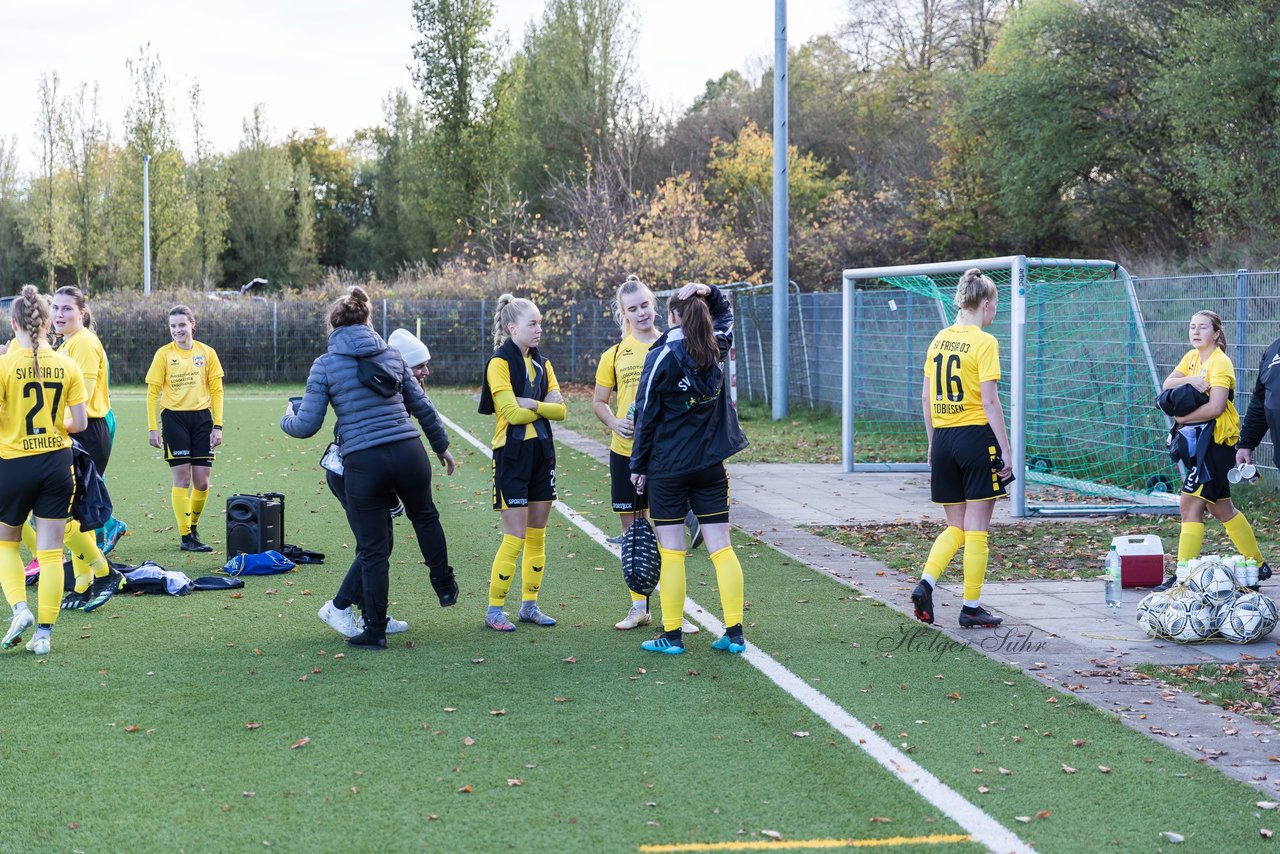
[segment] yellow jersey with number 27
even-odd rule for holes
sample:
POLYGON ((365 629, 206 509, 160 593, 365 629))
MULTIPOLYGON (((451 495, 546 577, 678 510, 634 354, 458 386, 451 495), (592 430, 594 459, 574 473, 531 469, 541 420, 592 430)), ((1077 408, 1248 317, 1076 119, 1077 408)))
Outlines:
POLYGON ((17 346, 16 341, 0 359, 0 458, 7 459, 35 456, 71 447, 71 441, 64 425, 67 407, 87 402, 87 397, 82 372, 73 360, 52 350, 47 344, 42 342, 38 352, 39 372, 35 370, 32 350, 17 346))

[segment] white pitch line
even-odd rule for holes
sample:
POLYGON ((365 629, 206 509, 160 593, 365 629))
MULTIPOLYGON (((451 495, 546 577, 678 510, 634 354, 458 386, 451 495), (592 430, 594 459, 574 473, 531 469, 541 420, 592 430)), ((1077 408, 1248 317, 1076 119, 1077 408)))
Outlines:
MULTIPOLYGON (((925 769, 857 718, 750 642, 742 656, 771 681, 843 735, 885 769, 967 831, 972 838, 990 851, 1009 852, 1034 852, 1033 848, 987 813, 925 769)), ((583 531, 616 556, 620 555, 620 548, 607 542, 603 531, 562 502, 556 501, 553 506, 583 531)), ((688 596, 685 602, 685 613, 714 635, 724 634, 724 626, 718 619, 688 596)), ((469 443, 491 458, 492 452, 487 446, 445 416, 439 415, 442 422, 469 443)))

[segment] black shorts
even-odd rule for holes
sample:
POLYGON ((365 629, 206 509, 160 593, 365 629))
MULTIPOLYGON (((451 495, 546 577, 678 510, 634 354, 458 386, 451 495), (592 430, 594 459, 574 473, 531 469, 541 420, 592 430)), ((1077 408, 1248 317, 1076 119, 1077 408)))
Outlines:
POLYGON ((1227 477, 1228 471, 1235 466, 1235 456, 1236 452, 1235 447, 1212 442, 1205 453, 1205 466, 1208 470, 1209 480, 1203 481, 1199 478, 1194 467, 1188 466, 1186 476, 1182 485, 1182 493, 1200 498, 1210 503, 1231 498, 1230 483, 1227 477))
POLYGON ((935 428, 931 450, 931 501, 940 504, 959 504, 967 501, 990 500, 1006 495, 1005 487, 997 478, 993 465, 1000 452, 994 433, 989 424, 935 428))
POLYGON ((75 483, 72 452, 69 447, 57 451, 0 461, 0 523, 15 528, 25 523, 30 514, 45 519, 65 519, 69 517, 75 483))
POLYGON ((99 475, 105 474, 112 448, 112 438, 105 418, 90 418, 86 429, 79 433, 73 434, 73 437, 90 456, 94 463, 99 475))
POLYGON ((655 526, 684 524, 687 513, 691 508, 701 524, 727 523, 729 519, 729 481, 725 464, 720 462, 688 474, 673 476, 648 476, 645 487, 649 503, 649 516, 655 526))
POLYGON ((493 510, 503 510, 527 507, 532 502, 556 501, 556 475, 554 450, 547 452, 542 441, 535 439, 522 442, 520 452, 514 459, 508 458, 504 448, 495 449, 493 460, 493 510))
POLYGON ((166 460, 171 467, 186 464, 207 467, 211 467, 215 456, 211 447, 212 415, 210 410, 187 411, 163 410, 161 414, 163 442, 166 460))
POLYGON ((635 513, 637 497, 631 479, 631 472, 629 466, 630 458, 610 450, 610 466, 612 510, 616 513, 635 513))

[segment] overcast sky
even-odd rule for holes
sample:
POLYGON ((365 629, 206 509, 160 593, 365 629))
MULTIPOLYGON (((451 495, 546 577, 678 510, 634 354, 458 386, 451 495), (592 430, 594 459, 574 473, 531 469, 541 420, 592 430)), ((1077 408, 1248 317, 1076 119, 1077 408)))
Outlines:
MULTIPOLYGON (((275 139, 281 139, 291 130, 322 126, 338 139, 381 121, 383 98, 397 88, 413 89, 409 70, 415 37, 409 0, 171 0, 0 0, 0 31, 5 37, 0 57, 0 140, 16 139, 20 161, 26 170, 36 162, 37 80, 42 73, 58 72, 62 93, 70 95, 84 82, 100 84, 100 113, 119 141, 125 108, 133 92, 125 63, 149 43, 168 80, 168 95, 175 108, 180 146, 190 148, 188 93, 196 81, 203 91, 205 131, 216 150, 232 151, 241 139, 243 119, 261 102, 275 139)), ((706 81, 732 69, 758 71, 772 62, 775 0, 632 0, 641 17, 636 61, 651 97, 663 108, 681 109, 702 92, 706 81)), ((789 43, 795 47, 817 34, 833 32, 845 18, 848 0, 789 0, 789 43)), ((496 0, 496 27, 507 30, 512 47, 519 45, 528 22, 540 16, 545 0, 496 0)))

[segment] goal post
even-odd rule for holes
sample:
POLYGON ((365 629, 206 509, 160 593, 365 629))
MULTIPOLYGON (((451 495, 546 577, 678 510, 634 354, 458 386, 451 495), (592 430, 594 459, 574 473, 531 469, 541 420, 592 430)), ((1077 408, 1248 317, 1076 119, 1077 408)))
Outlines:
POLYGON ((1015 480, 1009 488, 1013 515, 1072 513, 1167 512, 1175 506, 1179 471, 1163 452, 1163 437, 1171 422, 1152 405, 1160 383, 1132 281, 1124 267, 1110 260, 1004 257, 843 270, 842 460, 844 471, 925 471, 926 441, 919 401, 924 354, 935 333, 956 318, 952 300, 958 279, 965 270, 978 267, 996 283, 1000 308, 989 331, 999 340, 1003 382, 999 386, 1008 424, 1015 480), (1031 482, 1058 489, 1027 491, 1031 482))

